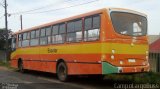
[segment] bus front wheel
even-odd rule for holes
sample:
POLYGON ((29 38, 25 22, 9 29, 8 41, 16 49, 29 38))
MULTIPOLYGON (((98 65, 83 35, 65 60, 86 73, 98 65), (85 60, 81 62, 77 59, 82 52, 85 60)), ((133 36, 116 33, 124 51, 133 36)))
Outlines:
POLYGON ((66 64, 64 62, 60 62, 57 67, 57 75, 59 80, 63 82, 67 81, 68 77, 68 72, 66 64))

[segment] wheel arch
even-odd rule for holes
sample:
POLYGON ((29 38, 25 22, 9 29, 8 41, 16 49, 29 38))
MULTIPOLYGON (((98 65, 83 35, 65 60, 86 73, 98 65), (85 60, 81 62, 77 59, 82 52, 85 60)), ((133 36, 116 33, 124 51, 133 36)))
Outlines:
POLYGON ((22 58, 18 58, 17 65, 18 68, 20 62, 22 62, 22 58))
POLYGON ((65 60, 63 59, 58 59, 56 65, 56 70, 57 68, 59 63, 63 62, 67 65, 65 60))
POLYGON ((22 61, 22 58, 18 58, 17 65, 17 67, 19 67, 19 63, 23 62, 22 61))

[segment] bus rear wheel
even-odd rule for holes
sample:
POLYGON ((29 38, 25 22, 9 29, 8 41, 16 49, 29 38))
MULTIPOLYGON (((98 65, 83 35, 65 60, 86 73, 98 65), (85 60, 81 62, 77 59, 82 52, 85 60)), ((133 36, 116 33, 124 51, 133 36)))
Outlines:
POLYGON ((63 82, 67 81, 68 77, 68 70, 66 64, 64 62, 60 62, 57 67, 57 75, 59 80, 63 82))
POLYGON ((21 60, 19 61, 18 62, 18 68, 19 72, 24 73, 23 61, 21 60))

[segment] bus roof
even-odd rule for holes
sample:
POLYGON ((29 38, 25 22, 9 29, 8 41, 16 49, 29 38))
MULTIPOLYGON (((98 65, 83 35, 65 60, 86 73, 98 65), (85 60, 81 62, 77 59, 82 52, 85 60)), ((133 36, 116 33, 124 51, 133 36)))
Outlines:
POLYGON ((16 34, 21 33, 29 31, 34 30, 45 27, 50 26, 55 24, 62 23, 68 21, 69 21, 80 18, 92 15, 93 14, 103 13, 103 11, 106 11, 106 8, 102 8, 104 9, 101 9, 93 11, 86 13, 74 16, 66 18, 60 20, 54 21, 44 24, 37 26, 26 29, 23 29, 17 32, 14 33, 16 34))
POLYGON ((134 13, 142 16, 147 17, 147 15, 143 13, 136 11, 128 9, 122 8, 109 8, 110 12, 113 11, 117 11, 130 13, 134 13))
POLYGON ((103 8, 101 9, 95 10, 90 12, 78 15, 74 16, 59 20, 50 22, 48 23, 33 27, 27 29, 23 29, 19 31, 14 33, 15 34, 17 34, 30 31, 38 29, 49 26, 56 24, 61 23, 68 21, 69 21, 80 18, 95 14, 102 13, 106 12, 107 9, 109 12, 114 11, 126 12, 138 14, 146 17, 146 15, 144 14, 133 10, 121 8, 103 8))

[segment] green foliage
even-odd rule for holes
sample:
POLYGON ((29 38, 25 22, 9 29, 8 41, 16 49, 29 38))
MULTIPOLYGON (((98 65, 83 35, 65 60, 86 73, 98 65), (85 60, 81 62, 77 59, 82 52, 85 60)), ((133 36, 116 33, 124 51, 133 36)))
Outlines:
POLYGON ((10 46, 10 40, 9 40, 11 36, 12 31, 10 30, 9 29, 7 34, 7 32, 4 28, 0 28, 0 50, 5 50, 6 49, 6 45, 4 44, 6 44, 7 36, 8 34, 8 40, 10 46))
POLYGON ((16 70, 16 69, 11 67, 9 62, 4 62, 0 61, 0 66, 2 66, 12 70, 16 70))
POLYGON ((0 40, 0 50, 4 50, 5 48, 5 40, 1 39, 0 40))
POLYGON ((4 49, 5 43, 5 29, 0 28, 0 50, 4 50, 5 48, 4 49))
POLYGON ((4 62, 0 62, 0 66, 10 67, 8 66, 10 66, 8 62, 6 63, 4 62))
POLYGON ((112 80, 116 82, 120 82, 133 83, 149 83, 153 84, 151 83, 155 84, 159 84, 160 86, 160 74, 159 73, 149 72, 150 73, 146 73, 132 74, 114 74, 106 75, 105 78, 106 79, 112 80))

